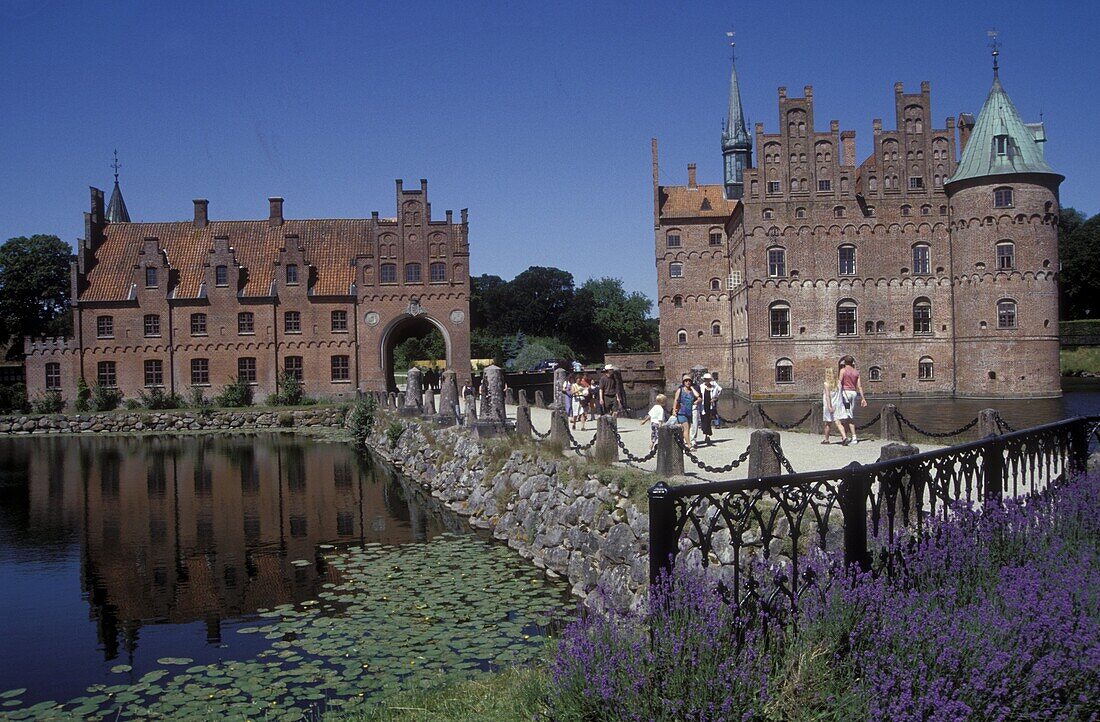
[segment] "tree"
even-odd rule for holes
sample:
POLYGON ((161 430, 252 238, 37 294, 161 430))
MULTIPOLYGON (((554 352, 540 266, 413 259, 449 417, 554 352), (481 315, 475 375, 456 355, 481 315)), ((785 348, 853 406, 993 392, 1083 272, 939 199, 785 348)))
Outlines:
POLYGON ((15 237, 0 246, 0 343, 21 342, 23 338, 41 335, 71 335, 71 315, 68 311, 70 291, 70 247, 54 235, 35 235, 31 237, 15 237))
POLYGON ((500 300, 505 303, 495 311, 505 324, 499 331, 508 334, 521 331, 528 335, 541 336, 556 336, 566 328, 563 318, 574 302, 574 283, 572 274, 557 268, 533 266, 516 276, 507 286, 507 291, 500 300))
POLYGON ((1071 208, 1065 208, 1059 221, 1059 255, 1062 266, 1060 285, 1062 309, 1061 316, 1067 320, 1100 317, 1100 213, 1086 220, 1082 214, 1071 208))
POLYGON ((652 305, 650 300, 641 293, 635 292, 628 295, 624 289, 621 280, 607 277, 587 280, 576 292, 574 302, 566 316, 566 326, 570 331, 570 338, 573 348, 589 359, 599 358, 610 349, 616 352, 641 352, 656 349, 657 337, 657 321, 648 317, 652 305))

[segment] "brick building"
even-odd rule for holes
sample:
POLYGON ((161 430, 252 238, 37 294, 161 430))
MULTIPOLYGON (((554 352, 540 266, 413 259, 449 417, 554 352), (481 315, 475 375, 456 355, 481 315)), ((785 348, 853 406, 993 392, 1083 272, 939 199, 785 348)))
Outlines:
POLYGON ((392 349, 404 339, 437 328, 445 340, 448 366, 467 374, 470 367, 468 222, 465 208, 457 224, 448 210, 442 220, 433 218, 424 180, 413 190, 396 181, 396 217, 293 220, 284 217, 282 198, 269 198, 269 217, 263 220, 211 221, 206 200, 195 200, 192 220, 161 223, 131 223, 116 176, 114 192, 106 210, 103 191, 92 187, 90 209, 85 215, 85 233, 72 266, 72 298, 75 338, 28 340, 26 361, 27 387, 31 397, 56 388, 71 403, 79 381, 117 388, 129 399, 155 387, 182 394, 197 386, 212 395, 238 377, 252 384, 258 400, 278 391, 278 375, 286 370, 299 378, 307 395, 324 398, 354 398, 357 389, 393 388, 392 349))
POLYGON ((728 387, 747 398, 806 398, 819 396, 824 370, 846 353, 856 357, 868 394, 968 397, 1039 397, 1060 395, 1057 287, 1058 186, 1063 178, 1044 161, 1042 123, 1024 124, 1001 84, 994 55, 994 83, 977 120, 967 113, 938 127, 932 118, 929 82, 912 94, 895 84, 895 129, 873 120, 872 153, 861 162, 856 155, 855 133, 831 121, 827 130, 817 128, 811 85, 798 98, 778 89, 779 129, 769 134, 759 122, 751 139, 745 125, 735 64, 731 70, 728 117, 722 139, 724 184, 698 184, 694 163, 688 166, 687 185, 660 185, 656 139, 653 143, 654 222, 662 355, 669 382, 694 365, 707 366, 728 387))

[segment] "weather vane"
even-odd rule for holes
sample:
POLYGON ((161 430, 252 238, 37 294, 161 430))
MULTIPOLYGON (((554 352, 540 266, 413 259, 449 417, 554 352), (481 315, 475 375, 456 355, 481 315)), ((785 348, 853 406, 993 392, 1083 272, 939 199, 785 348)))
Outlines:
POLYGON ((734 51, 733 49, 735 45, 735 41, 734 39, 735 35, 735 31, 727 31, 726 34, 727 38, 729 38, 729 44, 731 48, 731 59, 734 59, 734 51))
POLYGON ((996 78, 999 68, 998 63, 999 49, 1001 45, 998 39, 999 31, 996 29, 987 30, 987 35, 990 39, 989 47, 992 49, 993 65, 994 74, 996 78))
POLYGON ((114 151, 114 158, 113 162, 111 166, 114 170, 115 183, 117 183, 119 175, 118 171, 121 166, 118 160, 118 154, 116 148, 114 151))

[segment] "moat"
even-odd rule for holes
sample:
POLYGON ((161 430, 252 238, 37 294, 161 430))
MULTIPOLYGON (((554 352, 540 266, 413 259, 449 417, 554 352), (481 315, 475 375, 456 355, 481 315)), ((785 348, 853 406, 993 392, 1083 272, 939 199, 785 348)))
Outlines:
POLYGON ((504 546, 472 533, 464 521, 418 495, 392 469, 345 444, 279 434, 172 437, 69 437, 0 439, 0 629, 8 662, 0 671, 0 717, 20 719, 67 713, 77 718, 211 715, 248 716, 272 709, 295 719, 303 710, 337 708, 381 690, 523 662, 538 654, 553 616, 573 608, 565 584, 555 584, 504 546))

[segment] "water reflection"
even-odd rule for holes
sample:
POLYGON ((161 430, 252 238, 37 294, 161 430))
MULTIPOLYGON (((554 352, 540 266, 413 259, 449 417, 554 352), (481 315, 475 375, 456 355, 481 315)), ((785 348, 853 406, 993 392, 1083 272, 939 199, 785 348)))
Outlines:
MULTIPOLYGON (((223 620, 243 617, 260 609, 314 598, 326 579, 315 562, 320 545, 374 542, 400 544, 427 540, 444 531, 462 528, 460 523, 434 514, 408 493, 388 467, 374 464, 345 445, 319 443, 284 435, 128 439, 84 437, 0 440, 0 566, 32 567, 38 575, 64 574, 64 560, 79 550, 79 582, 104 660, 133 656, 143 625, 202 623, 208 644, 221 644, 223 620)), ((51 599, 18 599, 13 605, 51 607, 51 599)), ((24 623, 0 607, 0 627, 24 623)))

